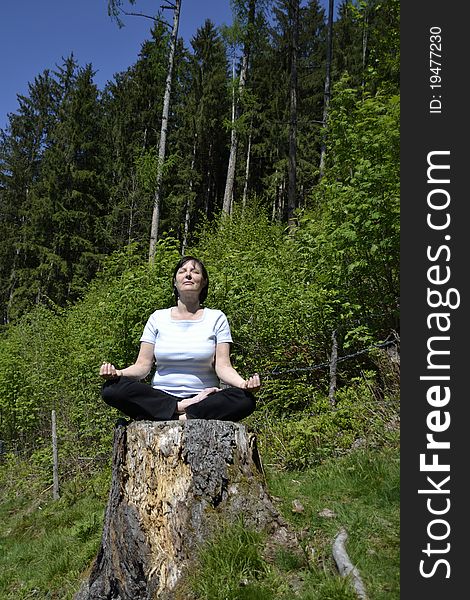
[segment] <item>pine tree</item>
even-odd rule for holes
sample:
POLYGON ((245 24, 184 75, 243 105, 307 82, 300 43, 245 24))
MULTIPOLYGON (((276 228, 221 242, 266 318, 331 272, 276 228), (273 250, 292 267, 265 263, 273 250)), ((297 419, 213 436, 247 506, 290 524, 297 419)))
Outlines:
POLYGON ((206 21, 205 25, 199 30, 192 40, 193 56, 192 66, 194 90, 194 101, 196 106, 195 131, 198 141, 199 152, 198 167, 201 182, 198 197, 197 208, 209 216, 221 206, 218 200, 222 194, 222 189, 225 178, 224 168, 226 155, 227 134, 222 123, 229 110, 229 99, 227 93, 227 59, 223 42, 210 21, 206 21))
POLYGON ((343 75, 348 74, 351 87, 359 86, 370 91, 375 91, 384 83, 390 90, 397 90, 399 86, 400 60, 399 25, 400 10, 399 0, 362 0, 358 2, 350 0, 345 0, 339 7, 337 20, 334 27, 335 33, 333 56, 333 62, 337 81, 343 75))
POLYGON ((385 88, 392 93, 396 92, 400 86, 400 5, 399 0, 384 0, 383 2, 371 1, 371 12, 369 28, 369 48, 367 65, 370 70, 367 77, 370 91, 374 91, 380 88, 385 88))
POLYGON ((35 217, 32 202, 32 191, 41 176, 43 156, 50 143, 50 133, 54 125, 58 91, 57 84, 47 69, 28 85, 28 96, 18 95, 19 108, 17 114, 9 114, 9 124, 6 130, 1 132, 0 142, 0 254, 2 259, 0 263, 0 283, 1 287, 0 306, 2 323, 10 322, 26 310, 37 292, 36 277, 36 239, 28 235, 28 225, 35 217))
POLYGON ((332 79, 337 82, 342 76, 348 75, 351 87, 361 86, 363 82, 364 74, 362 41, 363 37, 360 13, 356 4, 350 0, 343 0, 338 9, 338 17, 334 24, 334 33, 332 55, 332 79))
POLYGON ((318 167, 320 160, 322 139, 321 134, 321 128, 324 120, 325 94, 327 67, 328 42, 327 15, 317 0, 312 0, 301 10, 300 47, 299 70, 298 151, 299 156, 298 167, 298 207, 305 207, 307 199, 318 182, 320 175, 318 167))
POLYGON ((103 143, 100 120, 100 108, 97 88, 93 81, 94 74, 91 65, 79 69, 72 55, 65 61, 56 74, 61 96, 54 127, 50 134, 50 143, 43 155, 41 176, 33 188, 31 200, 35 215, 30 224, 31 233, 37 241, 38 279, 37 302, 44 296, 60 304, 77 298, 93 275, 106 249, 101 221, 106 211, 106 187, 104 183, 102 169, 102 147, 103 143))
POLYGON ((319 156, 324 82, 325 36, 324 12, 319 3, 315 0, 299 8, 298 31, 295 25, 296 4, 289 0, 278 0, 273 8, 274 22, 270 33, 271 49, 267 51, 264 67, 257 70, 256 79, 263 79, 263 90, 259 99, 263 114, 261 118, 263 136, 254 152, 269 156, 263 177, 264 188, 271 198, 273 218, 293 221, 294 210, 303 204, 317 181, 319 156), (288 207, 290 178, 290 205, 288 207), (292 48, 297 48, 295 55, 292 48))
POLYGON ((192 53, 188 54, 185 75, 185 91, 176 107, 176 115, 177 123, 172 143, 176 150, 178 169, 173 175, 170 195, 179 211, 178 216, 174 213, 174 222, 178 219, 183 225, 181 233, 182 246, 186 247, 190 230, 194 228, 202 215, 210 218, 221 206, 221 197, 225 180, 227 134, 224 123, 229 107, 229 101, 227 93, 227 59, 223 42, 214 25, 209 19, 201 26, 191 40, 192 53))
MULTIPOLYGON (((19 98, 19 113, 10 116, 8 130, 0 132, 0 304, 2 322, 12 321, 34 303, 51 301, 62 304, 78 297, 100 263, 103 255, 132 242, 138 242, 143 256, 147 252, 154 201, 155 180, 169 58, 168 29, 156 17, 150 39, 144 42, 137 62, 116 76, 100 96, 94 84, 91 65, 80 68, 70 56, 55 73, 44 72, 30 85, 28 95, 19 98)), ((235 86, 238 114, 232 123, 227 48, 210 20, 201 26, 187 50, 180 39, 175 48, 171 111, 168 115, 168 153, 162 178, 160 231, 179 235, 182 249, 195 240, 191 237, 202 216, 210 219, 222 209, 232 130, 237 138, 232 187, 243 206, 254 196, 271 210, 272 217, 286 222, 307 206, 318 186, 327 40, 325 13, 318 0, 277 0, 268 16, 268 0, 241 0, 234 3, 243 26, 236 48, 250 58, 244 63, 249 67, 241 95, 238 81, 235 86), (292 17, 299 6, 298 30, 292 17)), ((365 99, 376 94, 393 95, 399 91, 399 0, 342 2, 334 29, 331 82, 334 87, 344 74, 348 79, 336 89, 357 88, 365 99)), ((349 156, 346 152, 340 168, 347 169, 349 156)), ((332 129, 337 136, 341 130, 336 122, 332 129)), ((336 107, 336 120, 344 113, 336 107)))
MULTIPOLYGON (((178 40, 178 32, 181 4, 181 0, 174 0, 174 3, 169 1, 160 8, 173 10, 173 23, 169 39, 168 58, 165 81, 162 110, 160 121, 160 134, 158 140, 158 153, 155 161, 155 177, 152 177, 153 187, 152 209, 151 213, 148 258, 151 263, 154 258, 159 232, 161 215, 162 191, 162 184, 164 175, 170 104, 170 99, 173 80, 173 73, 175 62, 175 57, 178 40)), ((163 22, 160 16, 155 17, 133 12, 129 13, 121 8, 123 0, 108 0, 108 13, 122 26, 121 14, 146 17, 159 24, 163 22)), ((147 164, 152 158, 152 150, 149 155, 141 157, 147 164)), ((129 0, 130 4, 134 5, 137 0, 129 0)))

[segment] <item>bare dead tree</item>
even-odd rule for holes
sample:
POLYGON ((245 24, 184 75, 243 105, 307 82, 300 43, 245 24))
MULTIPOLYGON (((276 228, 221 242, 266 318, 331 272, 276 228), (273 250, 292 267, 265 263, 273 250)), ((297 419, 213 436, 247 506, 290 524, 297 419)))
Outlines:
POLYGON ((321 148, 319 172, 320 179, 323 177, 325 168, 326 148, 326 135, 327 123, 331 93, 331 71, 332 53, 333 31, 334 0, 329 0, 327 34, 326 74, 325 77, 324 98, 323 113, 323 127, 321 148))
MULTIPOLYGON (((167 74, 165 86, 162 115, 158 157, 156 169, 155 185, 149 248, 149 263, 154 260, 156 244, 158 237, 160 218, 161 193, 164 163, 166 152, 166 142, 168 126, 168 121, 175 53, 178 33, 180 11, 181 9, 181 0, 170 1, 166 0, 166 4, 161 5, 161 9, 169 9, 174 11, 172 30, 171 32, 167 74)), ((108 14, 115 19, 119 26, 122 27, 123 23, 120 17, 121 14, 128 16, 138 16, 150 19, 168 26, 168 24, 157 17, 150 16, 141 12, 130 12, 123 10, 121 6, 123 0, 108 0, 108 14)), ((129 0, 130 4, 134 5, 137 0, 129 0)))
POLYGON ((153 262, 155 255, 155 250, 158 237, 160 218, 161 192, 162 185, 163 169, 166 151, 166 141, 168 125, 168 120, 172 82, 172 76, 174 64, 174 59, 177 40, 181 0, 175 0, 174 9, 173 26, 170 41, 170 48, 163 106, 161 128, 158 157, 153 209, 151 224, 151 228, 149 248, 149 262, 153 262))
POLYGON ((300 4, 299 0, 293 0, 289 5, 289 9, 292 33, 291 54, 290 83, 290 112, 289 135, 288 179, 287 217, 288 229, 291 233, 295 227, 295 222, 294 213, 296 206, 297 168, 297 89, 298 85, 297 68, 298 43, 299 33, 299 18, 300 4))
POLYGON ((243 51, 242 63, 240 72, 238 88, 238 99, 234 93, 233 103, 231 141, 229 161, 222 209, 224 214, 231 214, 236 165, 238 146, 238 133, 236 127, 236 121, 240 114, 240 99, 246 86, 246 82, 250 57, 252 36, 251 32, 255 18, 256 0, 249 0, 247 31, 243 51))

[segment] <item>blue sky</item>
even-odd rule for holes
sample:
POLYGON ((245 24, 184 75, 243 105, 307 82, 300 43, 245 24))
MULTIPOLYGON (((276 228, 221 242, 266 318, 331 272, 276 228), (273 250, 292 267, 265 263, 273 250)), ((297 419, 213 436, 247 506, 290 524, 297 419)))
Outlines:
MULTIPOLYGON (((123 71, 136 62, 143 40, 148 39, 152 21, 142 17, 125 17, 125 27, 121 28, 107 15, 107 0, 2 0, 0 12, 0 128, 5 128, 7 123, 7 113, 18 111, 17 94, 27 95, 29 82, 46 69, 52 70, 73 52, 79 66, 91 63, 96 71, 95 81, 100 89, 118 72, 123 71)), ((208 17, 217 25, 231 23, 230 0, 182 0, 179 34, 187 43, 208 17)), ((130 11, 155 15, 163 0, 138 0, 134 5, 124 2, 123 7, 130 11)), ((168 17, 171 23, 172 16, 171 12, 168 17)))
MULTIPOLYGON (((28 95, 28 83, 33 82, 35 77, 47 69, 52 70, 72 53, 80 66, 91 63, 96 72, 95 81, 100 89, 117 73, 125 70, 136 62, 143 41, 148 39, 152 21, 141 17, 124 17, 125 27, 121 28, 107 15, 107 0, 2 0, 0 10, 0 128, 4 129, 8 123, 7 114, 18 110, 17 94, 28 95)), ((233 19, 229 0, 182 0, 179 34, 187 43, 208 17, 217 25, 230 24, 233 19)), ((133 7, 129 2, 123 2, 123 8, 155 16, 163 0, 137 0, 133 7)), ((172 16, 170 12, 167 19, 171 22, 172 16)), ((326 0, 320 4, 328 5, 326 0)))

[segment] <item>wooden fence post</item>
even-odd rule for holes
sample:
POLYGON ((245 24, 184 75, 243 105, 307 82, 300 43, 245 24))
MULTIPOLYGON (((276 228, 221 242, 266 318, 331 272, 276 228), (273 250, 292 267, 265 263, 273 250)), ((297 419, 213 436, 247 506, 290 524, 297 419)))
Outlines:
POLYGON ((59 499, 59 488, 58 465, 57 435, 56 418, 56 414, 55 410, 52 410, 52 437, 53 459, 53 500, 59 499))
POLYGON ((337 371, 338 347, 337 337, 336 334, 336 330, 334 330, 332 334, 332 347, 330 363, 330 370, 329 372, 330 378, 329 397, 330 405, 335 407, 336 401, 335 395, 337 383, 337 379, 336 375, 337 371))

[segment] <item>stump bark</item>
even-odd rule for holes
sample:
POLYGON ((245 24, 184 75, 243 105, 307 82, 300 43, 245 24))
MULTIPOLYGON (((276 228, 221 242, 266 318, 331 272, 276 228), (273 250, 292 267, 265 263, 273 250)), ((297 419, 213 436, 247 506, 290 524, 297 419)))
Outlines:
POLYGON ((218 524, 233 522, 241 516, 247 528, 267 533, 271 549, 277 545, 298 549, 297 539, 277 510, 266 488, 262 467, 256 445, 256 437, 241 424, 221 421, 188 420, 160 422, 136 421, 126 427, 118 426, 115 431, 112 481, 99 552, 74 600, 134 600, 173 599, 179 582, 195 559, 201 543, 210 538, 218 524))

